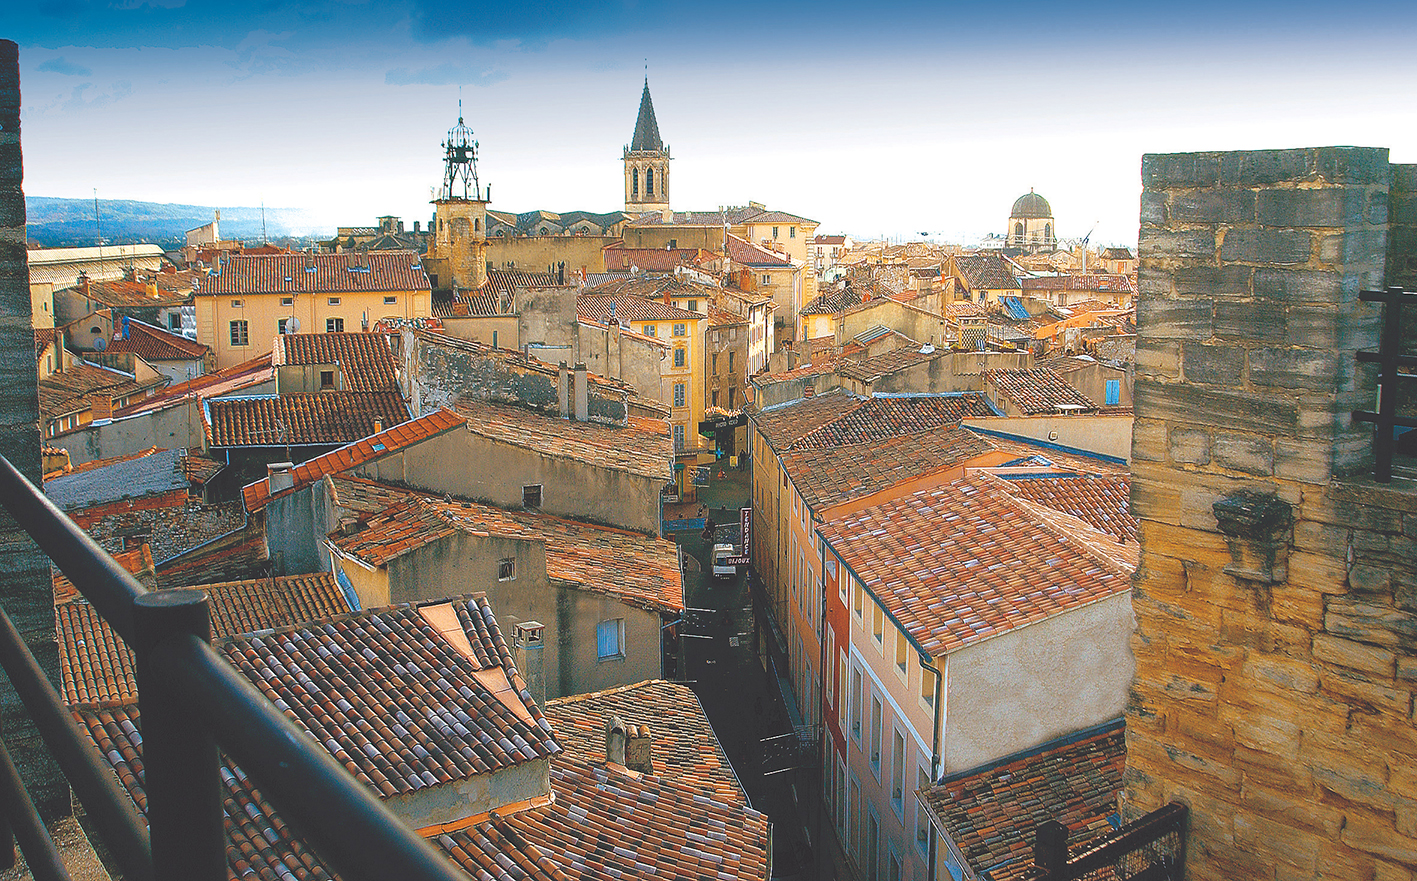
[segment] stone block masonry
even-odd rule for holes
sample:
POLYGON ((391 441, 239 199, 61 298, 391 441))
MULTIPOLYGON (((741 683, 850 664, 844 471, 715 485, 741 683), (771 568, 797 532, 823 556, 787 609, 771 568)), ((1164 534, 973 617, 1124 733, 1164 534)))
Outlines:
MULTIPOLYGON (((0 361, 0 452, 36 486, 41 481, 36 368, 32 355, 34 337, 28 281, 20 124, 20 89, 17 44, 0 39, 0 351, 5 355, 0 361)), ((52 682, 59 682, 53 599, 48 562, 8 514, 0 510, 0 601, 52 682)), ((5 741, 40 812, 48 819, 70 813, 68 789, 6 677, 0 687, 0 711, 5 741)))
POLYGON ((1134 584, 1136 676, 1129 701, 1125 811, 1133 817, 1177 799, 1193 808, 1187 875, 1193 879, 1417 879, 1417 518, 1417 483, 1378 485, 1371 480, 1371 427, 1351 423, 1350 411, 1374 406, 1374 376, 1356 363, 1356 351, 1376 348, 1380 308, 1357 300, 1359 290, 1417 282, 1417 172, 1389 164, 1387 149, 1320 148, 1276 151, 1150 155, 1143 162, 1132 506, 1141 523, 1141 558, 1134 584))

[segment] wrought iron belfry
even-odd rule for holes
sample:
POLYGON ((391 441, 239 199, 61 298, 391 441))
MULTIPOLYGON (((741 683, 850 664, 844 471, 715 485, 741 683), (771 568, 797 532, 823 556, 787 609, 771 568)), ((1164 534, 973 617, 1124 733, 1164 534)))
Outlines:
POLYGON ((1417 357, 1401 354, 1401 329, 1403 306, 1417 306, 1417 294, 1398 287, 1390 287, 1382 291, 1362 291, 1359 296, 1363 302, 1380 302, 1384 304, 1384 318, 1378 352, 1359 352, 1356 359, 1361 363, 1375 363, 1379 365, 1379 390, 1377 411, 1354 411, 1352 417, 1355 422, 1368 422, 1374 424, 1374 480, 1386 483, 1391 481, 1393 459, 1396 448, 1395 427, 1417 429, 1417 419, 1397 416, 1398 395, 1401 382, 1417 380, 1417 375, 1399 372, 1398 367, 1417 368, 1417 357))
POLYGON ((465 127, 460 99, 458 123, 450 130, 443 146, 445 150, 445 172, 441 196, 443 200, 462 199, 482 200, 476 167, 478 142, 473 139, 472 129, 465 127))

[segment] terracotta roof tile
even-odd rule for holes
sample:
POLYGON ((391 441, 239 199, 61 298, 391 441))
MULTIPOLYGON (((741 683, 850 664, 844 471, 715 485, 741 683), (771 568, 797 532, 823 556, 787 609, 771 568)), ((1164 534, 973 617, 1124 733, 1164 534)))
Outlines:
POLYGON ((446 501, 432 496, 410 493, 402 500, 364 521, 364 529, 349 535, 332 533, 329 540, 344 553, 379 567, 398 557, 459 531, 545 542, 547 577, 590 591, 608 594, 626 603, 652 611, 683 611, 683 586, 675 544, 666 540, 618 529, 579 522, 531 511, 510 511, 471 501, 446 501))
POLYGON ((224 398, 205 401, 209 445, 216 447, 348 444, 376 433, 376 420, 387 426, 408 422, 408 410, 398 392, 328 391, 324 392, 224 398))
POLYGON ((41 419, 51 419, 57 416, 90 409, 91 396, 101 394, 117 398, 139 398, 167 383, 169 378, 160 376, 139 382, 129 375, 85 362, 80 362, 53 373, 38 383, 38 396, 41 419))
POLYGON ((134 319, 124 318, 117 338, 108 342, 105 351, 112 353, 133 352, 148 362, 163 361, 190 361, 204 358, 210 350, 208 346, 134 319))
POLYGON ((35 357, 37 362, 42 358, 46 350, 62 333, 62 329, 56 328, 37 328, 34 330, 35 342, 35 357))
POLYGON ((827 448, 790 449, 781 455, 781 461, 793 483, 808 505, 816 511, 875 493, 909 480, 966 462, 995 449, 987 440, 955 424, 864 443, 827 448))
POLYGON ((646 297, 628 293, 601 293, 597 291, 580 293, 577 297, 577 314, 581 319, 605 323, 614 318, 620 322, 665 321, 687 322, 707 318, 703 313, 690 312, 646 297))
POLYGON ((1003 256, 995 253, 982 253, 973 255, 962 255, 953 258, 955 264, 971 291, 980 290, 1021 290, 1021 281, 1013 274, 1013 268, 1003 256))
POLYGON ((518 675, 485 597, 465 597, 414 606, 398 606, 329 618, 306 625, 226 640, 217 649, 283 713, 304 728, 362 782, 385 797, 473 777, 561 752, 550 726, 518 675), (421 612, 423 607, 449 605, 455 610, 470 652, 453 645, 421 612), (495 669, 506 678, 510 690, 495 692, 477 673, 495 669))
POLYGON ((421 264, 419 255, 411 251, 368 253, 367 258, 357 253, 289 254, 239 254, 228 257, 219 272, 204 277, 198 296, 241 294, 287 293, 292 294, 397 291, 431 291, 431 283, 421 264))
POLYGON ((158 585, 163 589, 197 585, 203 585, 269 577, 271 572, 263 528, 249 526, 164 560, 157 574, 158 585))
MULTIPOLYGON (((129 573, 140 576, 139 581, 146 583, 154 574, 154 560, 150 547, 146 542, 137 548, 112 554, 113 558, 129 573)), ((54 602, 60 604, 83 598, 81 594, 69 579, 56 568, 51 568, 51 574, 54 602)))
MULTIPOLYGON (((1128 276, 1118 274, 1088 273, 1022 278, 1022 291, 1078 291, 1112 293, 1134 293, 1134 288, 1128 276)), ((1114 308, 1109 305, 1102 308, 1114 308)))
POLYGON ((398 389, 396 369, 388 338, 384 334, 366 333, 307 333, 278 335, 273 342, 272 363, 274 367, 293 366, 340 365, 346 390, 357 392, 378 392, 398 389))
POLYGON ((1054 819, 1070 829, 1069 843, 1075 851, 1114 830, 1109 818, 1117 813, 1116 798, 1121 788, 1126 755, 1123 724, 1119 721, 1098 732, 1089 732, 1055 741, 1017 757, 1009 757, 976 770, 955 774, 923 793, 925 802, 976 873, 998 881, 1018 881, 1031 876, 1036 826, 1054 819))
POLYGON ((949 353, 949 349, 936 349, 933 345, 904 345, 892 351, 870 358, 857 361, 844 361, 838 371, 842 376, 863 382, 871 383, 911 367, 943 357, 949 353))
POLYGON ((628 272, 632 266, 643 272, 664 273, 671 273, 677 268, 683 266, 697 266, 714 259, 716 255, 698 248, 665 249, 661 248, 632 248, 622 247, 606 247, 603 252, 607 272, 615 273, 628 272))
POLYGON ((267 352, 251 360, 177 384, 163 388, 150 397, 130 404, 114 413, 116 419, 195 402, 202 398, 215 397, 232 394, 274 380, 274 371, 270 364, 271 354, 267 352))
POLYGON ((1060 410, 1083 412, 1095 411, 1097 407, 1079 391, 1070 385, 1054 369, 1036 367, 1029 369, 991 369, 985 371, 985 380, 995 388, 999 394, 1009 399, 1026 414, 1056 413, 1060 410))
MULTIPOLYGON (((995 476, 974 475, 860 510, 818 527, 820 534, 919 645, 933 655, 946 654, 1020 627, 1130 590, 1130 570, 1113 558, 1099 555, 1093 545, 1046 521, 1032 503, 1015 499, 995 476)), ((1082 531, 1093 532, 1076 520, 1072 520, 1082 531)))
POLYGON ((545 710, 568 757, 590 764, 605 761, 604 721, 613 714, 629 725, 642 725, 650 727, 655 774, 669 776, 706 796, 728 804, 747 805, 747 798, 696 695, 687 686, 658 679, 592 693, 550 700, 545 710))
MULTIPOLYGON (((441 409, 416 419, 399 424, 297 465, 293 472, 294 486, 274 496, 292 493, 307 486, 326 475, 341 472, 400 450, 447 431, 466 425, 466 420, 449 410, 441 409)), ((272 496, 268 477, 243 487, 243 498, 247 511, 261 510, 272 496)))
POLYGON ((778 268, 789 269, 795 266, 789 257, 748 242, 735 235, 727 234, 725 238, 725 249, 728 257, 733 263, 755 268, 778 268))
POLYGON ((657 480, 672 481, 673 448, 668 421, 630 415, 625 426, 570 420, 515 405, 464 399, 455 404, 456 411, 466 419, 469 430, 480 435, 535 450, 551 457, 562 458, 622 471, 657 480))
POLYGON ((1125 475, 1084 475, 1080 476, 1053 476, 1007 479, 1006 484, 1015 495, 1071 515, 1086 522, 1098 531, 1132 541, 1137 541, 1138 522, 1129 510, 1130 478, 1125 475))
POLYGON ((746 408, 752 420, 774 449, 785 450, 802 437, 850 412, 858 407, 864 399, 854 396, 842 389, 835 389, 829 392, 761 409, 751 405, 746 408))
POLYGON ((138 309, 177 306, 191 301, 197 285, 206 274, 199 271, 184 271, 176 273, 160 273, 147 279, 136 280, 120 279, 104 281, 92 281, 84 296, 106 307, 118 309, 138 309))

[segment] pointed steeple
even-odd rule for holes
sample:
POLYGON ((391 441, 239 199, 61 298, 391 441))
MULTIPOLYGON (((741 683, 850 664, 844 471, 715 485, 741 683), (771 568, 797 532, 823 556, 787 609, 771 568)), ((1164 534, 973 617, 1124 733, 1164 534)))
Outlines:
POLYGON ((661 139, 646 76, 635 130, 630 146, 630 151, 641 152, 664 152, 664 146, 661 139))

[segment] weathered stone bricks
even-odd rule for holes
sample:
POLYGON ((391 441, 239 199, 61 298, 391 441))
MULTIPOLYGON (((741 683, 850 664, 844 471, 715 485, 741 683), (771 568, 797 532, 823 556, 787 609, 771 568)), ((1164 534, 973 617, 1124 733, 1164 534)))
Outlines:
POLYGON ((1245 349, 1235 346, 1210 345, 1188 342, 1182 346, 1182 362, 1184 379, 1188 382, 1217 385, 1238 385, 1244 377, 1245 349))
POLYGON ((1258 191, 1256 217, 1260 224, 1276 227, 1341 227, 1365 222, 1370 194, 1361 188, 1307 188, 1303 189, 1269 189, 1258 191))
POLYGON ((1220 251, 1220 260, 1227 261, 1273 264, 1303 264, 1308 262, 1313 252, 1312 234, 1306 230, 1251 228, 1236 228, 1226 230, 1220 251))

